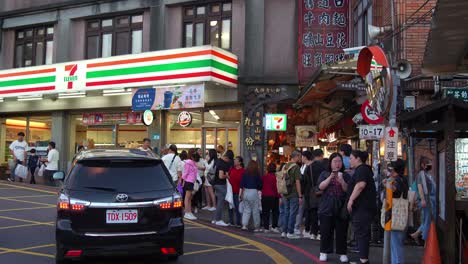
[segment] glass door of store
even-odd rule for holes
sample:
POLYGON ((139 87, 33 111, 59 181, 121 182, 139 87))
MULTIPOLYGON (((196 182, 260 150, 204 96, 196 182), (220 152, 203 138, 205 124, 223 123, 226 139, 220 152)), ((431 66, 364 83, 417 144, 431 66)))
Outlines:
POLYGON ((203 151, 210 149, 216 149, 220 155, 221 154, 228 150, 232 150, 236 156, 240 154, 240 143, 239 126, 236 124, 223 124, 223 126, 202 126, 202 147, 203 151))

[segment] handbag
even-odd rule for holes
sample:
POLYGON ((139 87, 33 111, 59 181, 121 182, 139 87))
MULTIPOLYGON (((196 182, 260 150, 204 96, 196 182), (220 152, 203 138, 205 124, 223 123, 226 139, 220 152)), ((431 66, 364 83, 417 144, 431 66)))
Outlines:
MULTIPOLYGON (((408 225, 409 211, 409 203, 408 199, 398 198, 392 198, 391 221, 391 230, 398 231, 404 231, 408 225)), ((385 215, 387 203, 385 198, 381 211, 381 226, 385 229, 385 215)))
POLYGON ((45 167, 47 167, 43 164, 42 164, 37 173, 37 176, 42 177, 44 176, 45 167))
POLYGON ((26 179, 28 175, 28 168, 26 166, 19 164, 18 164, 15 170, 15 176, 19 177, 23 179, 26 179))
POLYGON ((227 190, 225 198, 225 201, 229 203, 229 209, 233 209, 234 207, 234 202, 232 186, 229 181, 230 180, 226 180, 226 184, 227 190))

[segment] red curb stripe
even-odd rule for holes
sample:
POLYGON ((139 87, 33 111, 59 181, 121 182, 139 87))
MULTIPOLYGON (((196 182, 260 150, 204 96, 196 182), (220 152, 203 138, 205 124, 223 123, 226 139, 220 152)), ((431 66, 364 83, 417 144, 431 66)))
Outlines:
POLYGON ((311 259, 316 263, 318 264, 322 263, 318 257, 304 250, 303 249, 293 245, 279 240, 263 237, 262 238, 268 241, 277 243, 284 246, 292 249, 303 254, 305 256, 311 259))
POLYGON ((9 90, 0 90, 0 94, 5 94, 20 93, 33 92, 46 91, 55 90, 55 86, 47 86, 45 87, 28 88, 9 90))

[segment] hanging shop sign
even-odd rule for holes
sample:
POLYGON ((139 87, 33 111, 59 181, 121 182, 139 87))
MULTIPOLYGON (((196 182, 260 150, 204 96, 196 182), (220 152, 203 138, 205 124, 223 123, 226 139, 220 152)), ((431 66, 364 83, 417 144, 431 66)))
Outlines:
POLYGON ((391 76, 390 71, 390 65, 384 52, 379 46, 371 46, 362 49, 359 54, 357 65, 357 72, 365 81, 367 86, 366 91, 369 104, 377 116, 384 117, 389 113, 393 98, 393 93, 391 76))
POLYGON ((163 86, 155 88, 144 88, 135 90, 133 95, 132 104, 132 111, 157 110, 188 109, 193 108, 200 108, 204 107, 205 97, 205 85, 203 84, 195 84, 167 86, 168 87, 163 86))
POLYGON ((296 147, 312 147, 316 145, 317 145, 317 127, 315 126, 295 126, 296 138, 295 143, 296 147))
POLYGON ((133 87, 156 86, 171 84, 180 84, 210 82, 214 82, 237 88, 238 63, 237 56, 222 49, 210 46, 199 46, 187 48, 150 52, 81 61, 6 70, 0 71, 0 97, 14 97, 28 95, 40 95, 73 92, 84 92, 92 90, 120 89, 133 87))
POLYGON ((384 137, 385 127, 384 125, 362 125, 360 126, 359 127, 359 139, 364 140, 379 140, 383 138, 384 137))
POLYGON ((349 38, 348 34, 349 30, 349 17, 348 13, 350 1, 342 0, 297 0, 299 9, 298 14, 299 21, 298 40, 299 45, 298 52, 298 68, 299 80, 301 84, 306 84, 315 71, 325 64, 333 64, 345 60, 344 48, 348 48, 349 38))
POLYGON ((287 129, 287 115, 285 114, 266 114, 265 117, 265 127, 267 131, 286 131, 287 129))
POLYGON ((82 115, 82 125, 92 125, 113 124, 117 124, 115 123, 124 124, 136 124, 142 122, 142 113, 136 112, 126 112, 122 113, 86 113, 82 115))
POLYGON ((144 89, 140 89, 134 90, 134 92, 132 98, 132 110, 135 111, 143 111, 152 109, 156 96, 156 90, 153 88, 142 88, 144 89))
POLYGON ((446 97, 451 97, 462 100, 466 102, 468 102, 468 88, 466 87, 464 88, 446 88, 444 89, 444 93, 446 97))
POLYGON ((377 113, 371 106, 368 100, 364 102, 361 107, 361 114, 364 120, 369 124, 379 124, 383 122, 384 120, 384 118, 377 113))
POLYGON ((142 121, 144 125, 149 126, 153 123, 154 117, 153 112, 150 110, 145 110, 143 114, 142 121))
POLYGON ((177 123, 181 126, 184 127, 188 127, 192 122, 192 115, 187 111, 183 111, 178 115, 178 119, 177 123))
POLYGON ((386 127, 385 132, 385 151, 384 160, 387 161, 393 161, 397 160, 398 156, 398 128, 396 127, 386 127))

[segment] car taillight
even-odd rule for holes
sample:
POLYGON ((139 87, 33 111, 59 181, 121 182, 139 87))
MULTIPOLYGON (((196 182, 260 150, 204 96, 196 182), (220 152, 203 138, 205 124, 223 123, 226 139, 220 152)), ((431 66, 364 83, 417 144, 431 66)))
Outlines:
POLYGON ((170 197, 162 199, 156 200, 153 203, 158 206, 159 206, 160 209, 166 209, 181 208, 182 206, 182 196, 181 198, 178 194, 177 196, 170 197))
POLYGON ((86 207, 90 205, 90 202, 77 199, 71 198, 64 194, 60 194, 58 201, 58 208, 59 210, 70 211, 83 211, 86 207))

